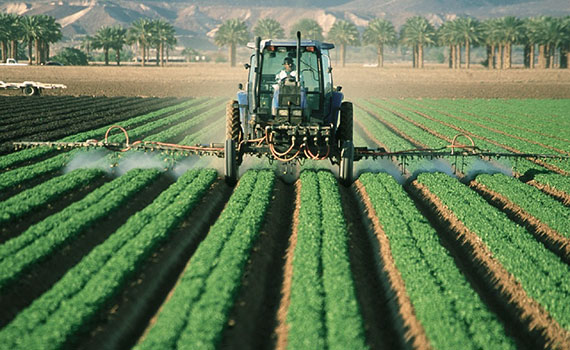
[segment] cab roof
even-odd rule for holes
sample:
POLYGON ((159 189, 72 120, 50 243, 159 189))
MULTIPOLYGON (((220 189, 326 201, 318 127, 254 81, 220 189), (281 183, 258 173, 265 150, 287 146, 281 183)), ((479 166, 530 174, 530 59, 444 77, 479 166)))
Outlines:
MULTIPOLYGON (((260 46, 261 50, 269 46, 288 47, 296 47, 297 43, 296 40, 282 40, 268 39, 261 41, 260 46)), ((334 48, 334 44, 322 42, 314 40, 302 40, 300 44, 301 47, 316 47, 318 51, 325 50, 329 50, 334 48)), ((255 43, 250 41, 247 45, 248 48, 255 49, 255 43)))

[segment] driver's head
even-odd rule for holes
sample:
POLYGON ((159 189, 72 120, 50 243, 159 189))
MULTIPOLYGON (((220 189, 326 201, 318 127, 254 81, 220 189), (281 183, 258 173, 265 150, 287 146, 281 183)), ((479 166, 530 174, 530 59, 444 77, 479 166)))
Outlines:
POLYGON ((290 71, 294 69, 293 60, 291 57, 285 57, 283 61, 283 66, 285 70, 290 71))

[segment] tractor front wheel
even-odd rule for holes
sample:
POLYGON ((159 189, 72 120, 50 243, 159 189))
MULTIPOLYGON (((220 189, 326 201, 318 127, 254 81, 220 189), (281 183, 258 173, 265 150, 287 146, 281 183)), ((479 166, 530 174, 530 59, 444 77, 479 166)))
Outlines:
POLYGON ((31 96, 38 95, 40 94, 39 90, 40 89, 30 85, 28 85, 21 89, 26 96, 31 96))

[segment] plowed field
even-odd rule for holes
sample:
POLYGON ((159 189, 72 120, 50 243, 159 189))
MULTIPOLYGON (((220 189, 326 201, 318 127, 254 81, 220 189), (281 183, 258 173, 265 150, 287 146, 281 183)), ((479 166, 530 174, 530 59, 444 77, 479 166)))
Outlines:
MULTIPOLYGON (((69 141, 102 140, 109 125, 124 125, 132 140, 149 140, 187 144, 223 142, 225 98, 169 98, 44 96, 39 99, 0 95, 0 349, 210 349, 214 348, 277 349, 570 349, 570 161, 531 159, 482 161, 466 159, 408 160, 403 172, 396 159, 366 160, 355 163, 356 182, 350 187, 340 186, 328 163, 304 164, 297 180, 287 181, 265 160, 246 162, 236 187, 226 186, 220 171, 223 161, 176 154, 40 148, 14 151, 10 147, 12 141, 38 140, 69 141)), ((355 145, 392 150, 446 147, 459 132, 472 138, 478 147, 495 152, 570 155, 570 100, 512 99, 383 99, 366 96, 355 100, 355 145)), ((113 131, 108 140, 119 143, 125 136, 113 131)))

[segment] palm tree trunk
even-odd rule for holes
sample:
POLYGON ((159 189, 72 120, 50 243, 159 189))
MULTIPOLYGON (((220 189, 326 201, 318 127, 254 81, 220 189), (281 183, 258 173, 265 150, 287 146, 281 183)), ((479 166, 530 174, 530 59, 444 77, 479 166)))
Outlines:
POLYGON ((229 48, 230 60, 231 67, 235 67, 236 65, 236 45, 235 43, 231 43, 229 48))
POLYGON ((498 56, 499 60, 498 65, 498 69, 503 69, 504 67, 504 46, 503 44, 499 44, 498 47, 498 56))
POLYGON ((553 69, 554 67, 555 69, 555 46, 551 44, 549 46, 549 67, 553 69))
POLYGON ((17 40, 12 40, 11 43, 11 52, 12 58, 13 58, 17 60, 17 40))
POLYGON ((456 44, 455 58, 456 62, 456 68, 459 69, 461 68, 461 46, 460 44, 456 44))
POLYGON ((340 46, 341 52, 341 61, 342 67, 345 67, 346 59, 346 46, 345 44, 341 44, 340 46))
POLYGON ((383 67, 384 58, 383 57, 383 44, 380 43, 377 47, 377 55, 378 63, 377 67, 379 68, 383 67))
POLYGON ((494 56, 493 54, 494 46, 490 45, 487 45, 487 67, 489 70, 493 68, 493 62, 494 56))
POLYGON ((566 64, 565 68, 570 69, 570 47, 567 47, 566 56, 565 54, 566 58, 566 64))
POLYGON ((31 41, 32 40, 28 41, 28 65, 32 65, 32 46, 33 42, 31 41))
POLYGON ((38 65, 39 65, 40 61, 40 44, 39 39, 35 39, 34 43, 35 45, 35 64, 38 65))
POLYGON ((412 48, 413 52, 413 58, 412 60, 413 68, 416 68, 417 64, 417 47, 415 44, 412 48))
POLYGON ((450 69, 454 68, 453 63, 454 50, 454 46, 452 45, 450 45, 449 48, 449 55, 448 64, 450 69))
POLYGON ((141 53, 141 63, 144 68, 145 65, 145 59, 146 49, 144 43, 140 43, 141 53))
POLYGON ((49 42, 45 42, 45 59, 44 63, 45 62, 49 61, 50 53, 50 47, 49 42))
POLYGON ((120 50, 117 50, 115 51, 116 55, 115 54, 117 66, 120 66, 120 50))
POLYGON ((528 55, 528 61, 530 69, 534 69, 534 43, 530 44, 530 51, 528 55))
POLYGON ((546 68, 545 51, 545 45, 541 44, 539 44, 538 49, 539 50, 538 57, 538 66, 543 69, 546 68))
POLYGON ((2 63, 5 63, 7 59, 7 45, 5 41, 3 40, 1 41, 0 42, 1 47, 2 63))
POLYGON ((104 57, 106 67, 108 64, 109 66, 109 50, 108 48, 104 48, 104 57))
POLYGON ((512 67, 512 43, 509 42, 507 45, 507 69, 511 69, 512 67))
POLYGON ((466 39, 465 42, 465 58, 466 68, 469 69, 470 67, 470 43, 468 39, 466 39))

